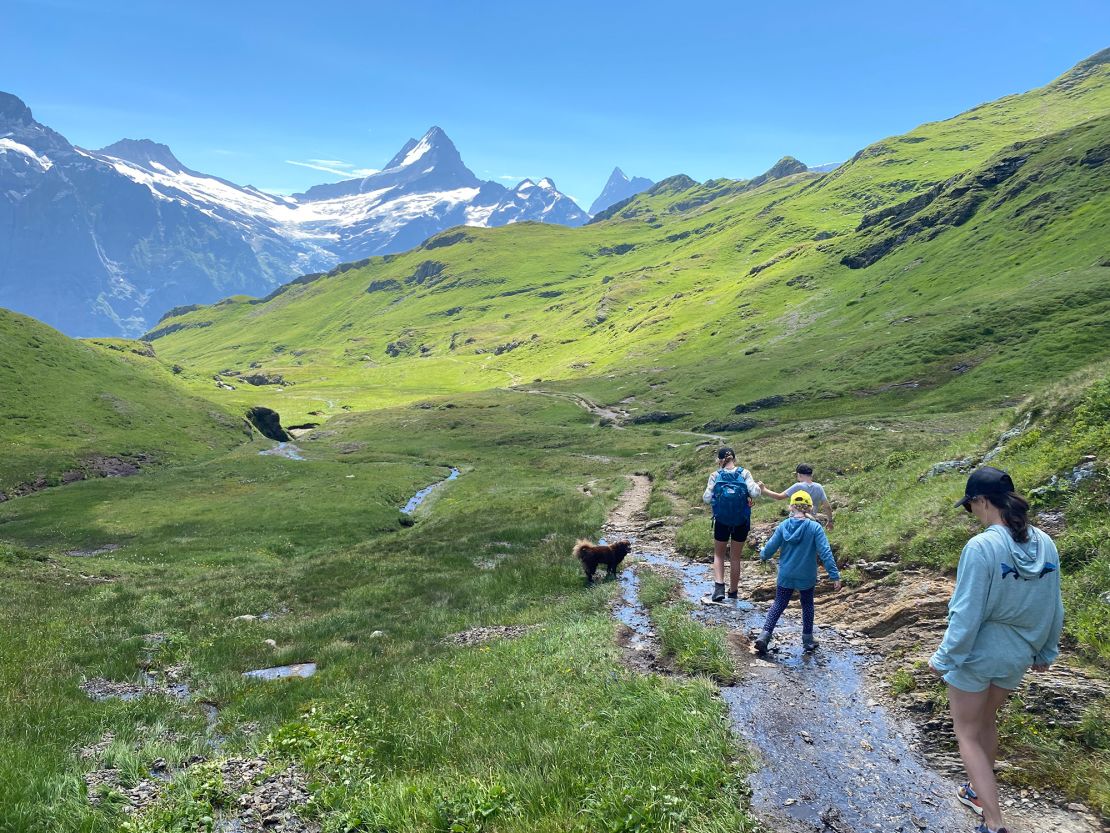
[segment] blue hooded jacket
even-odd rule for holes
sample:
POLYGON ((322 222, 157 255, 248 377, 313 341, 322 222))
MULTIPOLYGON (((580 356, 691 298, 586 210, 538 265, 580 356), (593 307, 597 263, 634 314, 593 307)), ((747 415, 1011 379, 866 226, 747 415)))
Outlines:
POLYGON ((1034 664, 1049 664, 1057 657, 1064 612, 1061 594, 1058 552, 1050 537, 1035 527, 1029 526, 1029 542, 1017 543, 1004 525, 993 525, 971 539, 964 548, 959 561, 955 588, 949 606, 948 627, 942 643, 929 662, 935 668, 945 673, 960 668, 986 679, 1001 677, 1034 664))
POLYGON ((777 551, 781 549, 777 582, 779 586, 793 589, 804 590, 815 587, 817 583, 817 560, 819 556, 831 580, 838 581, 840 577, 825 531, 817 521, 806 518, 790 517, 779 524, 771 538, 761 551, 760 558, 764 561, 770 560, 777 551))

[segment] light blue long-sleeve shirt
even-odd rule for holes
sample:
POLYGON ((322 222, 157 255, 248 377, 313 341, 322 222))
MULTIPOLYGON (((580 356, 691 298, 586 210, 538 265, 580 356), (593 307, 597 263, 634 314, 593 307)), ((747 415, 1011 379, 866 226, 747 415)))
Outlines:
POLYGON ((781 549, 777 582, 778 586, 803 590, 815 587, 817 583, 817 558, 819 557, 830 578, 835 581, 841 579, 825 531, 818 522, 807 518, 789 517, 778 525, 771 538, 761 550, 760 557, 763 561, 769 560, 781 549))
POLYGON ((1053 541, 1042 530, 1029 526, 1029 542, 1016 543, 1006 526, 993 525, 971 539, 964 548, 959 561, 955 588, 949 605, 948 626, 942 643, 930 660, 931 666, 943 672, 962 668, 984 679, 1004 677, 1034 664, 1049 664, 1056 658, 1064 613, 1060 585, 1059 557, 1053 541))

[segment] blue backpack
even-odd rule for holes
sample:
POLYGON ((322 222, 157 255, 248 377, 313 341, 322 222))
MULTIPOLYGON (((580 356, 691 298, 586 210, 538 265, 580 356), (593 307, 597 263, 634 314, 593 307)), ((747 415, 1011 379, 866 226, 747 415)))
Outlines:
POLYGON ((749 495, 742 469, 738 468, 731 471, 720 469, 717 473, 717 478, 714 485, 711 503, 714 519, 724 525, 735 526, 750 522, 750 507, 748 501, 749 495))

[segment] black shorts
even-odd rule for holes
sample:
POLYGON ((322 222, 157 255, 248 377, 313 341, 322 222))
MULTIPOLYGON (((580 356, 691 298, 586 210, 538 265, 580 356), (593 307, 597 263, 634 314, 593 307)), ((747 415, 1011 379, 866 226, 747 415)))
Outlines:
POLYGON ((750 530, 750 521, 735 525, 730 525, 724 524, 714 519, 713 526, 713 536, 715 541, 720 542, 727 542, 731 539, 740 543, 744 543, 748 537, 750 530))

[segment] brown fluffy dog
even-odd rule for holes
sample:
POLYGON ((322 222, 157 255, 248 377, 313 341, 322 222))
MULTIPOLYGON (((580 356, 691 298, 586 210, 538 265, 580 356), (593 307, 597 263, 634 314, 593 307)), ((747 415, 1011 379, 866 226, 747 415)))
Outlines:
POLYGON ((592 584, 597 567, 601 564, 606 565, 606 577, 615 577, 617 568, 630 551, 631 543, 626 540, 604 545, 598 545, 586 539, 579 539, 574 546, 573 553, 581 562, 584 570, 587 584, 592 584))

